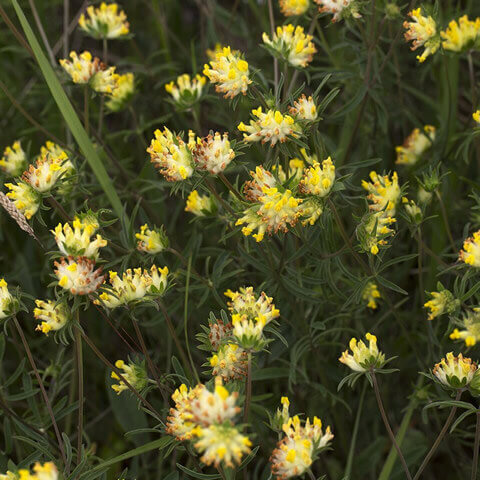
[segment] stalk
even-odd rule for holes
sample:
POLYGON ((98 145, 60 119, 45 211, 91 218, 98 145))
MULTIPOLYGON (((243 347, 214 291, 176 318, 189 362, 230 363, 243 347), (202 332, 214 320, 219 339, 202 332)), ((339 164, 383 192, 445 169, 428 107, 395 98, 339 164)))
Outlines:
POLYGON ((194 374, 197 383, 200 383, 200 379, 196 370, 191 353, 189 344, 188 325, 188 302, 189 292, 190 278, 192 257, 190 256, 188 260, 187 273, 185 290, 184 305, 184 331, 186 346, 187 353, 191 368, 194 374))
POLYGON ((251 351, 248 352, 247 369, 247 375, 245 383, 246 392, 244 410, 244 414, 243 418, 244 424, 248 422, 249 413, 251 401, 252 391, 252 355, 251 351))
MULTIPOLYGON (((105 97, 106 96, 102 95, 100 101, 100 107, 99 116, 98 129, 97 131, 99 136, 101 135, 102 131, 104 112, 104 107, 105 97)), ((107 60, 108 52, 108 48, 107 39, 103 37, 103 51, 102 58, 103 61, 107 66, 108 62, 108 58, 107 60)))
POLYGON ((84 386, 83 363, 83 353, 81 333, 79 322, 79 313, 77 309, 77 324, 74 328, 75 347, 76 357, 75 365, 77 374, 78 388, 78 402, 79 406, 78 413, 77 436, 77 465, 80 463, 82 455, 83 424, 84 416, 84 386))
POLYGON ((478 464, 479 449, 480 441, 480 412, 478 411, 477 410, 476 419, 476 425, 474 445, 474 450, 472 468, 471 480, 476 480, 477 476, 478 464))

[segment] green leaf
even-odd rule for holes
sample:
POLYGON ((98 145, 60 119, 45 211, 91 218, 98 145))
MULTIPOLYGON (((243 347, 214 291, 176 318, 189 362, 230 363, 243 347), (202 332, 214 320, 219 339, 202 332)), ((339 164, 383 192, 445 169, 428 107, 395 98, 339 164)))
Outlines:
POLYGON ((221 476, 216 474, 203 474, 190 469, 178 463, 177 462, 177 467, 184 472, 192 477, 204 480, 212 480, 221 478, 221 476))

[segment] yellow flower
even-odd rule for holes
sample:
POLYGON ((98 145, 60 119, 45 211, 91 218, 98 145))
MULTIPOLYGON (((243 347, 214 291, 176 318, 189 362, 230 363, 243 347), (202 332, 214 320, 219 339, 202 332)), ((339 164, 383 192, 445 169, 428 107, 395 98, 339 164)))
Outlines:
POLYGON ((271 142, 272 148, 279 141, 282 143, 286 141, 289 135, 296 137, 299 133, 299 128, 292 117, 288 115, 283 115, 280 111, 271 109, 264 113, 261 106, 259 108, 252 110, 252 115, 257 118, 251 119, 249 125, 245 125, 242 121, 238 126, 238 130, 243 131, 244 141, 251 142, 262 141, 262 143, 271 142))
POLYGON ((466 314, 462 321, 462 330, 455 328, 449 337, 453 340, 464 340, 466 347, 471 347, 480 341, 480 318, 479 309, 475 307, 474 312, 466 314))
POLYGON ((5 195, 13 201, 17 209, 29 220, 37 212, 40 205, 40 195, 27 183, 23 181, 18 181, 17 185, 10 183, 6 183, 5 185, 10 191, 5 195))
POLYGON ((247 353, 242 348, 237 345, 232 343, 227 343, 229 344, 221 345, 217 352, 212 355, 209 359, 210 366, 212 367, 212 375, 219 376, 226 381, 240 379, 246 376, 247 370, 247 353))
POLYGON ((122 305, 126 305, 143 300, 154 299, 163 294, 167 286, 168 267, 158 268, 155 264, 149 270, 140 268, 128 269, 120 277, 117 271, 109 271, 109 279, 110 285, 104 285, 109 289, 100 294, 98 299, 94 303, 103 305, 107 308, 112 309, 122 305))
POLYGON ((472 117, 477 124, 480 124, 480 110, 476 110, 472 115, 472 117))
POLYGON ((130 101, 134 95, 135 91, 135 79, 133 73, 125 73, 117 76, 115 86, 111 92, 108 96, 108 100, 105 102, 105 106, 112 112, 117 112, 123 109, 130 101))
POLYGON ((36 307, 33 312, 35 319, 43 321, 36 328, 36 330, 41 331, 47 335, 51 331, 57 331, 64 327, 68 321, 70 316, 68 307, 65 302, 60 302, 52 300, 42 301, 44 300, 37 299, 35 301, 36 307))
POLYGON ((60 251, 67 256, 83 256, 95 260, 99 257, 99 249, 107 245, 107 241, 97 234, 94 240, 91 238, 95 231, 94 226, 83 224, 78 218, 72 221, 72 227, 68 222, 63 225, 60 222, 55 229, 50 231, 55 235, 55 240, 60 251))
POLYGON ((387 175, 383 176, 379 176, 375 171, 370 171, 370 182, 363 180, 362 183, 363 188, 369 192, 368 198, 372 203, 370 209, 377 212, 382 212, 384 216, 395 216, 395 208, 401 196, 401 190, 398 181, 398 176, 396 172, 393 172, 392 176, 387 175))
POLYGON ((373 282, 369 281, 367 284, 362 293, 362 299, 367 302, 367 307, 373 309, 373 310, 377 308, 377 300, 381 298, 381 295, 377 285, 373 282))
POLYGON ((251 181, 247 181, 244 186, 244 192, 246 197, 248 201, 253 202, 258 202, 260 198, 264 195, 263 190, 265 188, 273 188, 277 186, 277 182, 274 176, 261 165, 255 168, 255 171, 250 171, 251 181))
POLYGON ((166 433, 176 437, 179 441, 190 440, 194 434, 194 429, 198 427, 193 421, 193 414, 189 411, 191 402, 196 398, 199 390, 197 387, 193 388, 189 388, 183 383, 172 395, 172 399, 175 403, 175 408, 170 409, 166 424, 166 433))
POLYGON ((215 212, 216 205, 214 201, 210 196, 206 195, 200 195, 197 190, 193 190, 189 195, 187 199, 186 204, 185 211, 189 212, 197 216, 202 217, 207 214, 211 214, 215 212))
POLYGON ((357 341, 356 337, 351 339, 349 345, 352 354, 350 354, 348 349, 344 351, 339 359, 340 362, 346 365, 355 372, 366 372, 373 368, 373 369, 382 367, 385 361, 385 355, 377 349, 377 338, 368 332, 365 337, 369 342, 369 346, 368 348, 362 340, 357 341))
MULTIPOLYGON (((120 370, 124 370, 121 373, 122 377, 135 389, 139 391, 143 390, 147 386, 148 380, 147 374, 144 362, 140 363, 131 362, 126 363, 122 360, 117 360, 115 363, 115 367, 120 370)), ((111 371, 111 379, 118 380, 118 384, 113 384, 112 389, 119 395, 125 390, 130 389, 115 371, 111 371)))
POLYGON ((4 319, 11 315, 12 311, 12 306, 13 308, 15 302, 13 297, 10 293, 8 289, 8 285, 4 278, 0 278, 0 319, 4 319))
POLYGON ((309 96, 308 99, 304 93, 298 99, 294 101, 294 105, 288 108, 291 115, 301 120, 312 121, 316 120, 318 116, 317 107, 314 100, 312 96, 309 96))
POLYGON ((465 239, 463 246, 463 250, 460 251, 458 259, 469 265, 476 267, 480 267, 480 229, 479 231, 474 232, 472 237, 465 239))
POLYGON ((335 178, 335 167, 330 157, 329 157, 320 164, 319 162, 315 161, 311 167, 305 169, 303 177, 299 184, 299 191, 306 195, 313 195, 321 197, 327 196, 333 185, 335 178))
POLYGON ((108 67, 98 71, 91 79, 89 83, 90 87, 96 92, 111 95, 116 90, 118 85, 119 75, 115 73, 115 67, 108 67))
POLYGON ((124 11, 119 11, 119 7, 117 3, 107 4, 103 1, 98 9, 90 5, 87 9, 88 18, 83 14, 80 16, 79 23, 80 28, 95 39, 115 39, 129 34, 129 24, 127 21, 127 17, 124 11))
POLYGON ((227 423, 222 425, 211 425, 208 427, 197 427, 195 433, 198 439, 194 444, 195 449, 202 454, 200 460, 207 465, 213 465, 218 467, 222 464, 227 467, 231 468, 240 463, 243 456, 250 453, 251 442, 247 437, 241 434, 237 428, 227 423))
POLYGON ((312 41, 313 37, 309 34, 305 35, 303 27, 290 25, 278 26, 271 40, 268 34, 264 32, 262 36, 263 42, 278 53, 282 58, 292 66, 305 68, 312 60, 314 55, 317 51, 312 41))
POLYGON ((367 213, 362 219, 357 228, 357 236, 364 251, 376 255, 379 253, 379 246, 383 246, 387 245, 387 238, 396 232, 389 226, 396 222, 396 217, 385 216, 383 211, 378 212, 367 213))
POLYGON ((224 339, 230 337, 233 326, 230 322, 226 324, 220 319, 216 319, 215 323, 209 321, 209 330, 210 328, 209 337, 210 345, 213 350, 218 350, 223 343, 224 339))
MULTIPOLYGON (((193 175, 193 163, 192 154, 188 146, 180 136, 176 136, 165 126, 163 132, 158 129, 155 132, 155 138, 151 140, 151 144, 147 151, 150 154, 152 163, 159 169, 161 174, 165 177, 167 181, 181 181, 193 175)), ((194 132, 189 132, 191 138, 194 132)))
POLYGON ((336 22, 338 20, 347 16, 351 16, 355 18, 360 18, 361 16, 358 12, 358 5, 356 0, 314 0, 319 6, 319 12, 322 13, 327 12, 325 13, 333 14, 332 22, 336 22))
POLYGON ((424 304, 424 307, 430 310, 428 317, 428 320, 433 320, 433 319, 442 315, 445 313, 451 313, 455 307, 458 302, 456 302, 451 292, 447 290, 443 290, 439 292, 430 292, 432 299, 428 301, 424 304))
POLYGON ((310 0, 279 0, 280 7, 281 13, 285 16, 297 16, 306 13, 310 6, 310 0))
POLYGON ((451 351, 449 354, 433 367, 432 372, 444 386, 454 388, 456 389, 463 388, 469 384, 473 377, 477 369, 477 364, 469 358, 464 358, 461 352, 456 358, 451 351))
POLYGON ((403 25, 406 30, 404 36, 407 42, 412 40, 412 45, 411 50, 413 51, 420 47, 424 46, 426 48, 421 55, 417 55, 417 60, 421 63, 423 63, 429 55, 433 55, 438 49, 440 45, 440 39, 437 34, 436 21, 430 16, 424 16, 420 7, 409 12, 408 14, 412 19, 414 21, 405 21, 403 25))
POLYGON ((425 151, 430 148, 435 137, 436 129, 430 125, 425 125, 424 130, 425 134, 416 127, 405 140, 403 146, 396 146, 397 159, 396 164, 413 165, 417 163, 425 151))
POLYGON ((176 82, 171 82, 165 85, 165 89, 179 105, 186 106, 191 105, 201 97, 203 89, 206 82, 206 78, 198 74, 192 79, 189 74, 184 74, 177 77, 176 82))
POLYGON ((301 222, 303 226, 310 225, 314 225, 323 212, 323 205, 320 200, 314 197, 310 197, 303 200, 300 209, 300 214, 302 218, 301 222))
POLYGON ((145 225, 141 226, 140 232, 136 233, 135 235, 138 240, 137 246, 137 250, 152 254, 159 253, 168 247, 169 243, 168 239, 163 228, 158 228, 150 229, 146 223, 145 225))
POLYGON ((0 168, 3 172, 9 176, 14 177, 21 175, 25 168, 27 163, 26 155, 21 146, 20 141, 15 141, 11 147, 7 146, 4 151, 3 156, 0 160, 0 168))
POLYGON ((210 65, 205 64, 203 74, 208 77, 211 83, 215 84, 216 91, 223 93, 225 98, 232 98, 241 93, 245 95, 249 85, 252 81, 249 78, 249 66, 240 53, 236 51, 232 51, 230 47, 225 47, 221 50, 216 52, 215 58, 211 60, 210 65))
POLYGON ((16 472, 8 471, 4 474, 0 474, 0 480, 58 480, 58 470, 53 462, 47 462, 43 464, 36 462, 33 467, 33 473, 27 469, 21 469, 16 472))
POLYGON ((442 47, 446 50, 457 52, 471 48, 473 48, 477 40, 480 30, 480 18, 477 18, 473 21, 469 20, 467 14, 459 18, 458 22, 455 20, 450 21, 446 30, 440 32, 442 39, 442 47))
POLYGON ((200 170, 205 170, 215 175, 223 171, 235 157, 235 153, 231 147, 227 132, 222 135, 218 132, 215 132, 214 135, 210 134, 206 137, 197 141, 193 154, 195 163, 200 170))
POLYGON ((95 270, 95 262, 85 257, 75 257, 69 256, 68 258, 62 257, 59 262, 57 261, 54 262, 55 268, 54 272, 58 279, 58 285, 64 289, 69 291, 74 295, 86 295, 95 292, 104 280, 101 267, 95 270))

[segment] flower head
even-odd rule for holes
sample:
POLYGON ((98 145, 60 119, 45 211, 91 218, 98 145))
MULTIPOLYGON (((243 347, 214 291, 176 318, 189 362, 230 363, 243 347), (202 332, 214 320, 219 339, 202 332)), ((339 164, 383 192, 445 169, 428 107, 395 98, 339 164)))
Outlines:
POLYGON ((425 125, 424 130, 425 134, 416 127, 405 140, 403 146, 396 146, 397 159, 396 164, 413 165, 417 163, 425 151, 429 149, 432 144, 432 142, 435 138, 436 128, 430 125, 425 125))
POLYGON ((183 383, 172 395, 172 399, 175 403, 175 407, 170 409, 166 425, 166 433, 175 437, 180 441, 192 439, 196 425, 193 421, 193 416, 189 409, 192 401, 198 393, 198 388, 189 388, 183 383))
POLYGON ((30 185, 29 183, 22 181, 18 181, 17 184, 7 183, 5 185, 10 191, 5 195, 13 201, 17 209, 29 220, 37 212, 40 205, 40 194, 35 191, 30 185))
POLYGON ((360 223, 357 227, 357 237, 359 240, 363 251, 376 255, 379 253, 379 246, 385 246, 388 242, 387 238, 391 236, 396 232, 389 226, 396 222, 396 217, 385 216, 383 211, 378 212, 370 212, 364 215, 360 223))
POLYGON ((473 377, 477 369, 477 364, 469 358, 464 358, 461 353, 455 357, 451 351, 438 363, 433 368, 432 372, 444 386, 454 388, 456 389, 463 388, 469 384, 473 377))
POLYGON ((112 309, 122 305, 127 305, 144 300, 153 299, 163 294, 167 286, 167 277, 169 272, 167 267, 160 268, 154 265, 148 270, 140 268, 128 269, 120 276, 117 271, 109 271, 109 279, 110 285, 104 285, 109 289, 99 294, 99 300, 95 300, 95 304, 102 304, 107 308, 112 309))
POLYGON ((159 228, 154 227, 153 230, 149 228, 147 224, 141 226, 140 231, 135 234, 135 237, 138 239, 137 248, 140 251, 152 254, 160 253, 168 247, 169 241, 167 236, 163 227, 159 228))
POLYGON ((443 38, 442 47, 446 50, 457 52, 473 48, 477 41, 480 31, 480 18, 477 18, 473 21, 469 20, 467 14, 459 18, 458 22, 455 20, 450 21, 446 30, 440 32, 440 36, 443 38))
POLYGON ((369 192, 368 199, 373 203, 369 206, 372 211, 381 212, 386 216, 391 216, 395 215, 395 208, 401 196, 401 189, 398 182, 398 176, 396 172, 391 175, 380 176, 374 171, 370 171, 370 182, 363 180, 362 183, 363 188, 369 192))
POLYGON ((420 47, 426 47, 421 55, 417 55, 417 60, 421 63, 423 63, 429 55, 433 55, 438 49, 440 45, 440 39, 437 33, 436 21, 430 16, 424 16, 420 7, 409 12, 408 15, 411 17, 412 21, 405 21, 403 25, 406 30, 404 36, 407 42, 412 41, 411 50, 415 50, 420 47))
POLYGON ((211 425, 207 427, 197 427, 194 434, 199 438, 194 444, 195 449, 202 454, 200 460, 207 465, 213 465, 218 467, 222 464, 228 467, 232 467, 240 464, 242 457, 250 452, 251 442, 245 435, 241 434, 237 428, 229 423, 218 425, 211 425))
POLYGON ((0 169, 7 175, 12 177, 16 177, 20 175, 24 170, 27 164, 26 155, 21 146, 20 141, 15 141, 12 146, 7 146, 4 151, 3 156, 0 160, 0 169))
POLYGON ((114 88, 108 95, 108 99, 105 103, 105 105, 111 112, 117 112, 123 109, 131 100, 135 93, 135 78, 133 73, 125 73, 117 76, 114 88))
POLYGON ((36 307, 33 312, 35 319, 42 321, 36 328, 36 330, 41 331, 47 335, 51 330, 55 331, 59 330, 65 326, 69 320, 70 314, 67 304, 64 302, 60 302, 52 300, 42 301, 44 300, 37 299, 35 301, 36 307))
POLYGON ((233 325, 230 323, 225 324, 222 320, 216 318, 216 322, 209 322, 209 328, 210 330, 209 335, 209 339, 211 346, 213 350, 219 350, 225 339, 231 336, 233 325))
POLYGON ((424 304, 424 307, 430 310, 428 316, 428 320, 432 320, 446 313, 451 313, 457 307, 458 303, 451 292, 445 289, 438 292, 430 292, 431 299, 424 304))
POLYGON ((60 251, 67 256, 83 256, 95 260, 99 257, 99 249, 107 245, 107 241, 97 234, 94 240, 92 237, 95 231, 94 227, 83 223, 78 218, 73 220, 72 225, 66 222, 63 226, 60 222, 55 229, 51 231, 55 235, 55 240, 60 251))
POLYGON ((208 214, 214 213, 216 209, 216 205, 212 197, 208 195, 201 195, 197 190, 193 190, 187 198, 186 204, 185 211, 189 212, 197 216, 202 217, 208 214))
POLYGON ((255 171, 250 171, 250 175, 253 180, 245 182, 244 189, 245 196, 249 202, 258 202, 259 200, 264 194, 263 192, 264 188, 273 188, 277 186, 277 181, 271 172, 267 171, 262 165, 255 167, 255 171))
POLYGON ((198 140, 193 153, 195 163, 200 170, 205 170, 215 175, 223 171, 234 158, 235 154, 228 138, 228 132, 221 135, 218 131, 214 135, 210 134, 206 137, 198 140))
POLYGON ((245 95, 249 85, 252 81, 249 78, 249 66, 240 53, 236 51, 232 51, 230 47, 225 47, 215 53, 215 58, 211 60, 210 65, 205 64, 203 74, 208 77, 211 83, 215 84, 216 91, 223 93, 225 98, 232 98, 241 93, 245 95))
POLYGON ((16 472, 8 471, 4 474, 0 474, 0 480, 58 480, 58 470, 53 462, 47 462, 43 464, 36 462, 33 467, 33 473, 27 469, 21 469, 16 472))
POLYGON ((352 354, 350 354, 348 349, 344 351, 339 359, 340 362, 346 365, 355 372, 366 372, 373 368, 381 368, 385 361, 385 355, 377 349, 377 337, 369 333, 368 333, 364 336, 369 342, 368 348, 363 341, 355 338, 351 338, 349 345, 352 354))
POLYGON ((242 348, 235 344, 232 343, 228 343, 220 346, 217 352, 212 355, 209 359, 210 366, 212 367, 212 375, 216 376, 220 376, 223 380, 227 381, 236 379, 240 379, 246 376, 247 370, 247 353, 242 348))
POLYGON ((172 96, 176 103, 182 106, 189 106, 196 102, 201 96, 206 82, 206 78, 198 74, 195 77, 191 78, 189 74, 184 74, 177 77, 176 82, 173 81, 165 85, 165 90, 172 96))
POLYGON ((124 11, 119 11, 119 7, 117 3, 107 4, 103 1, 98 9, 90 5, 87 9, 88 18, 85 14, 80 15, 79 24, 80 28, 95 39, 115 39, 129 34, 129 24, 127 21, 127 17, 124 11))
POLYGON ((0 320, 9 317, 14 309, 16 302, 14 298, 9 291, 7 282, 2 278, 0 280, 0 320))
POLYGON ((305 35, 303 27, 290 25, 278 26, 271 40, 267 33, 263 33, 262 38, 264 43, 271 48, 288 63, 293 66, 305 68, 312 60, 314 55, 317 51, 312 41, 313 37, 309 34, 305 35))
POLYGON ((95 270, 95 262, 85 257, 74 257, 70 256, 66 258, 62 257, 59 262, 54 261, 55 268, 54 272, 58 279, 58 285, 64 289, 69 291, 74 295, 87 295, 96 291, 104 280, 101 267, 95 270))
POLYGON ((299 184, 299 188, 300 192, 306 195, 313 195, 321 197, 327 196, 333 185, 335 178, 335 167, 330 157, 329 157, 320 164, 319 162, 315 161, 311 167, 305 169, 303 177, 299 184))
POLYGON ((304 93, 298 99, 294 101, 294 105, 288 108, 291 115, 300 120, 313 121, 317 119, 318 115, 317 107, 314 100, 312 96, 309 96, 308 99, 304 93))
POLYGON ((194 167, 191 150, 181 137, 175 135, 165 126, 163 132, 158 129, 155 132, 155 138, 151 140, 151 144, 147 151, 150 154, 152 163, 159 169, 161 174, 165 177, 167 181, 181 181, 193 175, 194 167))
POLYGON ((259 108, 252 110, 253 119, 246 125, 242 122, 238 125, 238 129, 243 132, 244 140, 248 142, 253 142, 260 141, 263 143, 270 142, 272 147, 279 141, 282 143, 286 141, 289 135, 298 136, 299 128, 295 122, 294 118, 289 115, 283 115, 279 110, 268 110, 265 114, 261 106, 259 108))
POLYGON ((332 22, 335 22, 342 18, 349 16, 356 18, 360 18, 361 16, 358 11, 358 7, 357 0, 314 0, 319 6, 319 12, 333 14, 332 22))
POLYGON ((472 115, 473 120, 478 124, 476 125, 480 125, 480 110, 476 110, 472 115))
POLYGON ((463 246, 463 250, 461 250, 459 255, 459 259, 468 265, 475 267, 480 267, 480 230, 475 232, 474 232, 472 237, 465 239, 463 246))
POLYGON ((480 341, 480 316, 478 308, 474 308, 474 312, 469 313, 465 315, 462 321, 462 329, 455 328, 450 335, 450 339, 455 340, 464 340, 466 347, 471 347, 480 341))
POLYGON ((280 7, 281 13, 285 16, 297 16, 306 13, 310 6, 310 0, 279 0, 280 7))
MULTIPOLYGON (((117 360, 115 363, 115 367, 120 370, 122 370, 121 375, 132 387, 139 391, 143 390, 147 386, 148 380, 147 373, 144 362, 138 363, 131 361, 126 363, 122 360, 117 360)), ((118 380, 118 384, 113 384, 112 389, 119 395, 125 390, 129 388, 126 384, 115 371, 111 371, 111 379, 118 380)))
POLYGON ((365 287, 362 293, 362 299, 367 302, 367 307, 373 310, 377 309, 378 305, 377 304, 377 300, 381 298, 381 295, 377 285, 373 282, 369 281, 365 287))

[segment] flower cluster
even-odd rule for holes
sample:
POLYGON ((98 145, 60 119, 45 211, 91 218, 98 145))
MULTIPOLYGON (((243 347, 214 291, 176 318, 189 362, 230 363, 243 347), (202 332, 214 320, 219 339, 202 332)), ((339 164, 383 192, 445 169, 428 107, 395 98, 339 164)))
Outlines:
POLYGON ((57 468, 53 462, 47 462, 42 464, 38 462, 33 465, 33 473, 27 469, 21 469, 16 472, 8 471, 4 474, 0 474, 0 480, 57 480, 59 475, 57 468))
POLYGON ((153 254, 160 253, 168 247, 169 243, 168 238, 163 227, 150 229, 148 225, 145 223, 135 235, 138 241, 137 246, 138 250, 146 253, 153 254))
POLYGON ((340 362, 346 365, 355 372, 366 372, 372 369, 381 368, 385 362, 385 356, 382 352, 378 350, 377 339, 374 335, 368 333, 364 336, 369 343, 368 348, 362 340, 357 340, 355 337, 350 340, 349 346, 352 353, 350 353, 348 349, 344 351, 339 359, 340 362))
POLYGON ((70 256, 64 257, 54 263, 55 268, 54 272, 58 280, 58 285, 69 292, 74 295, 87 295, 96 291, 104 281, 104 276, 101 267, 95 270, 95 261, 84 257, 77 257, 70 256))
POLYGON ((308 417, 303 423, 297 415, 290 417, 288 411, 289 402, 287 397, 283 397, 282 402, 283 408, 279 416, 283 421, 282 429, 283 433, 283 437, 278 443, 270 458, 271 468, 272 474, 278 479, 282 480, 296 476, 303 475, 312 464, 319 452, 328 447, 334 436, 329 426, 323 431, 321 420, 315 416, 311 421, 308 417))
MULTIPOLYGON (((134 389, 141 392, 148 384, 148 379, 145 364, 145 362, 138 362, 130 361, 126 363, 122 360, 117 360, 115 363, 115 367, 120 370, 122 370, 121 375, 134 389)), ((118 384, 113 384, 112 389, 119 395, 129 388, 119 375, 115 371, 111 371, 111 378, 118 381, 118 384)))
POLYGON ((220 134, 218 131, 213 134, 209 134, 206 138, 197 139, 196 145, 193 152, 195 162, 199 170, 207 171, 214 175, 224 171, 229 164, 235 157, 235 153, 231 146, 227 133, 220 134))
POLYGON ((425 125, 422 133, 419 128, 415 128, 405 140, 403 145, 396 147, 397 158, 396 163, 406 165, 415 165, 420 159, 426 150, 430 148, 435 137, 436 128, 430 125, 425 125))
POLYGON ((444 289, 438 292, 429 292, 432 298, 424 304, 424 307, 430 310, 428 316, 428 320, 432 320, 446 313, 451 313, 458 307, 459 301, 455 300, 454 295, 448 290, 444 289))
POLYGON ((213 198, 208 195, 201 195, 197 190, 193 190, 187 198, 186 204, 185 211, 189 212, 199 217, 211 214, 215 212, 217 207, 215 202, 213 198))
POLYGON ((442 47, 446 50, 455 52, 459 52, 473 48, 476 46, 480 33, 480 18, 476 18, 475 21, 469 20, 468 16, 466 15, 459 18, 458 22, 455 20, 450 21, 446 30, 439 32, 442 39, 442 47))
POLYGON ((403 25, 406 30, 404 35, 407 42, 412 41, 411 51, 424 46, 425 48, 421 55, 417 55, 417 60, 421 63, 423 63, 429 55, 433 55, 437 51, 440 46, 440 38, 438 34, 435 20, 430 16, 424 16, 420 7, 409 12, 408 15, 411 17, 412 21, 405 21, 403 25))
POLYGON ((340 19, 350 16, 354 18, 360 18, 359 10, 359 6, 357 0, 314 0, 319 6, 319 13, 328 13, 333 15, 332 22, 336 22, 340 19))
POLYGON ((468 348, 469 347, 475 346, 477 342, 480 342, 480 316, 478 308, 474 308, 474 312, 470 312, 465 315, 462 320, 462 329, 455 328, 450 335, 450 339, 455 340, 463 340, 468 348))
POLYGON ((459 254, 459 259, 468 265, 475 267, 480 267, 480 230, 475 232, 474 232, 473 236, 468 238, 464 240, 463 248, 459 254))
POLYGON ((377 309, 378 305, 377 302, 381 297, 381 295, 377 285, 373 281, 369 281, 365 287, 362 293, 362 299, 367 302, 367 307, 373 310, 377 309))
POLYGON ((206 82, 206 78, 198 74, 192 79, 189 74, 184 74, 177 77, 176 82, 173 81, 165 85, 165 89, 173 98, 175 102, 181 106, 189 106, 196 102, 201 97, 204 86, 206 82))
POLYGON ((451 351, 438 363, 434 367, 432 371, 433 374, 444 387, 458 389, 466 387, 469 384, 478 368, 476 363, 469 358, 465 358, 461 353, 455 357, 451 351))
POLYGON ((4 278, 0 278, 0 321, 10 316, 14 311, 17 303, 14 297, 10 292, 8 288, 8 285, 4 278))
POLYGON ((250 452, 251 441, 239 431, 233 422, 234 417, 240 412, 240 408, 236 405, 238 397, 238 392, 230 393, 223 385, 221 377, 216 377, 213 393, 205 385, 199 384, 190 389, 183 385, 173 393, 172 399, 175 403, 175 407, 170 409, 170 414, 167 419, 166 432, 180 440, 192 440, 195 449, 202 454, 201 461, 208 465, 233 467, 241 462, 242 457, 250 452))
POLYGON ((40 331, 47 335, 51 331, 57 331, 63 328, 68 322, 70 318, 70 312, 68 307, 65 302, 49 300, 45 301, 38 299, 36 301, 35 299, 36 307, 33 312, 36 320, 41 320, 41 323, 37 325, 36 330, 40 331))
POLYGON ((107 4, 103 1, 98 9, 90 5, 87 9, 87 17, 84 13, 80 16, 79 23, 80 28, 95 39, 114 39, 125 36, 129 34, 129 24, 127 21, 127 17, 124 11, 119 11, 119 6, 115 3, 107 4))
POLYGON ((22 148, 20 141, 15 141, 12 146, 7 146, 4 151, 3 156, 0 160, 0 169, 7 175, 11 177, 16 177, 20 175, 24 170, 27 164, 26 154, 22 148))
POLYGON ((117 76, 115 87, 111 93, 106 97, 108 98, 104 105, 112 112, 117 112, 125 108, 135 94, 135 78, 133 73, 126 73, 117 76))
POLYGON ((310 6, 310 0, 280 0, 279 3, 280 9, 282 14, 286 16, 297 16, 306 13, 310 6))
POLYGON ((295 67, 305 68, 312 60, 314 55, 317 51, 312 41, 312 36, 304 33, 303 27, 289 24, 277 27, 271 39, 267 33, 263 33, 262 40, 270 48, 279 56, 291 65, 295 67))
POLYGON ((289 112, 296 120, 312 121, 316 120, 318 116, 317 106, 312 96, 309 96, 308 99, 304 93, 298 99, 294 101, 294 105, 289 108, 289 112))

